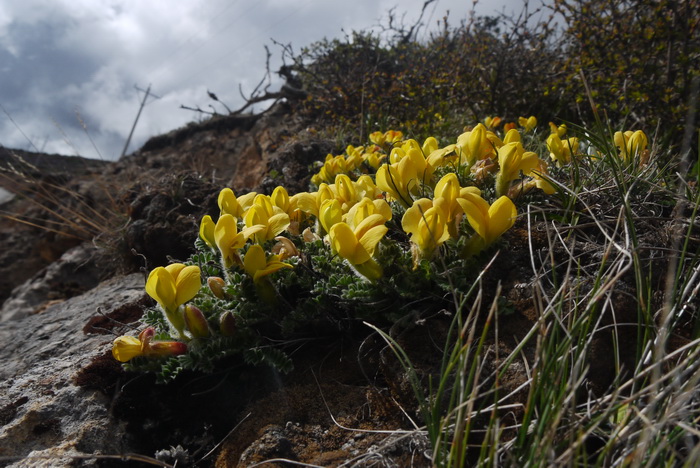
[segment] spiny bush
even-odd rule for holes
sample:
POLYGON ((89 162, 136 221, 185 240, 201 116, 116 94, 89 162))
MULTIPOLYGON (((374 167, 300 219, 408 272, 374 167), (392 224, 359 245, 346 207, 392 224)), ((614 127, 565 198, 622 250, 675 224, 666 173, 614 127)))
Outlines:
MULTIPOLYGON (((574 111, 590 123, 592 117, 585 86, 589 87, 591 96, 612 121, 627 119, 630 125, 652 129, 659 125, 664 134, 682 135, 689 106, 697 97, 692 95, 692 81, 700 75, 700 3, 693 0, 555 0, 552 7, 564 24, 561 40, 562 53, 557 60, 559 71, 548 92, 562 102, 571 104, 569 115, 560 116, 567 119, 574 111)), ((678 145, 679 138, 668 138, 678 145)))
POLYGON ((553 30, 546 20, 526 31, 525 26, 535 13, 506 24, 496 18, 474 17, 456 27, 451 27, 445 18, 439 31, 431 34, 427 41, 409 40, 403 35, 395 35, 388 39, 375 32, 354 32, 341 40, 323 40, 303 49, 299 55, 289 57, 294 61, 293 68, 310 94, 305 107, 311 113, 325 117, 337 125, 359 128, 361 136, 389 126, 402 128, 409 134, 422 138, 432 135, 445 139, 460 131, 465 121, 475 121, 479 115, 505 114, 511 118, 536 113, 541 119, 553 119, 557 103, 545 95, 545 84, 556 69, 553 65, 556 55, 551 44, 553 30))

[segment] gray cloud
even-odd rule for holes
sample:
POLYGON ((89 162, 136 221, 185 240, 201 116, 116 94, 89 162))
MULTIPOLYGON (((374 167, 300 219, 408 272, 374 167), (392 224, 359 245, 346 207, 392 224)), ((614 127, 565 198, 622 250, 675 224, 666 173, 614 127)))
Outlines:
MULTIPOLYGON (((142 114, 130 150, 135 149, 151 136, 171 130, 197 118, 195 114, 179 109, 181 104, 204 107, 214 103, 205 96, 209 88, 232 108, 243 105, 237 86, 249 93, 264 74, 264 45, 270 46, 273 53, 273 70, 280 65, 279 52, 269 39, 291 44, 297 49, 325 37, 339 37, 342 32, 373 27, 395 6, 397 12, 406 11, 405 23, 412 24, 419 12, 424 0, 391 1, 359 0, 353 2, 321 0, 211 0, 206 2, 159 0, 26 0, 22 2, 0 1, 0 103, 13 119, 0 112, 0 144, 10 148, 33 149, 22 132, 42 151, 98 157, 76 116, 76 108, 105 159, 114 159, 119 156, 143 95, 134 86, 144 89, 151 83, 158 99, 152 98, 142 114)), ((433 25, 449 8, 453 24, 466 17, 472 1, 440 0, 428 8, 426 21, 433 25)), ((522 0, 497 0, 478 5, 480 13, 491 13, 505 6, 519 9, 522 0)))

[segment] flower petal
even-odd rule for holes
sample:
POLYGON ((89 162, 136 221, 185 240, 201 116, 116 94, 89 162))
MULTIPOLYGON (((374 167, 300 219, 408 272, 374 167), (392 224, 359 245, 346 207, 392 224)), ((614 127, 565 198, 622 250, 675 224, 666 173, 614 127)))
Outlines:
POLYGON ((240 217, 243 211, 233 191, 229 188, 223 188, 218 197, 218 205, 222 214, 229 214, 235 217, 240 217))
POLYGON ((482 197, 469 193, 463 193, 457 200, 467 217, 468 222, 480 237, 486 238, 488 234, 488 228, 489 220, 488 215, 489 205, 482 197))
POLYGON ((120 362, 127 362, 133 358, 144 354, 141 346, 141 342, 138 338, 131 336, 121 336, 116 338, 113 343, 112 354, 115 359, 120 362))
MULTIPOLYGON (((378 225, 365 232, 363 236, 359 240, 361 247, 366 251, 369 256, 373 255, 377 245, 381 240, 389 229, 383 225, 378 225)), ((360 255, 362 257, 364 256, 360 255)))
POLYGON ((176 307, 185 303, 193 298, 199 291, 202 285, 200 269, 197 265, 191 265, 183 268, 175 279, 176 293, 176 307))
POLYGON ((202 240, 211 248, 215 248, 216 244, 214 233, 215 228, 215 224, 212 219, 210 215, 205 215, 202 219, 200 225, 199 235, 202 240))
POLYGON ((267 263, 265 253, 262 247, 258 244, 253 244, 248 250, 245 255, 243 262, 244 266, 244 270, 253 278, 258 270, 264 269, 267 263))
POLYGON ((494 241, 514 225, 517 215, 517 209, 511 200, 506 196, 502 196, 493 203, 489 209, 489 216, 490 220, 488 228, 488 234, 485 240, 489 243, 494 241))
POLYGON ((176 290, 174 278, 166 268, 162 267, 156 267, 149 275, 145 288, 148 295, 158 302, 165 310, 172 308, 176 297, 176 290))

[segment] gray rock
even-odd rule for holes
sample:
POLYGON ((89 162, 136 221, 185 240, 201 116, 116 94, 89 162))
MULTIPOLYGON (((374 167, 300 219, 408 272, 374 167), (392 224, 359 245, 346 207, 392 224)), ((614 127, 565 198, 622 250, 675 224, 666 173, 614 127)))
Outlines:
POLYGON ((100 274, 100 266, 93 260, 98 251, 96 247, 87 244, 83 244, 66 251, 61 258, 38 273, 28 281, 14 289, 0 310, 0 323, 8 321, 21 319, 39 311, 49 303, 53 301, 59 301, 85 291, 90 290, 99 284, 100 274))
MULTIPOLYGON (((66 466, 74 463, 76 459, 101 454, 122 454, 129 451, 124 423, 110 416, 110 398, 100 391, 76 385, 76 380, 82 371, 93 362, 107 353, 116 334, 121 334, 124 327, 119 323, 117 333, 103 332, 90 325, 95 316, 110 317, 123 308, 135 309, 144 298, 144 277, 138 273, 108 280, 87 292, 44 308, 41 312, 29 315, 4 308, 5 320, 0 325, 0 362, 4 363, 0 369, 0 466, 7 462, 14 466, 66 466)), ((27 287, 42 288, 41 281, 35 277, 27 287)))

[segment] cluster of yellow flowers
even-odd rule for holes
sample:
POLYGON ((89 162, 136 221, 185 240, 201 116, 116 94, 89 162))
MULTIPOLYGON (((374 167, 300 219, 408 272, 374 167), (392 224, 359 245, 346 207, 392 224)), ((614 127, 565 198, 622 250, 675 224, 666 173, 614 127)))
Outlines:
MULTIPOLYGON (((237 197, 229 187, 221 190, 218 199, 220 213, 216 222, 208 215, 201 220, 199 236, 218 257, 225 277, 236 269, 250 276, 261 299, 273 303, 277 295, 268 276, 282 269, 294 268, 284 260, 300 255, 291 237, 308 242, 323 239, 333 253, 344 259, 358 273, 373 282, 381 278, 384 270, 376 259, 379 245, 389 229, 386 224, 394 215, 391 203, 402 213, 401 226, 410 239, 414 269, 425 259, 430 259, 443 243, 459 239, 462 220, 466 218, 474 233, 461 244, 461 255, 466 258, 475 255, 494 242, 514 224, 518 212, 510 197, 537 188, 551 194, 556 190, 547 179, 547 163, 523 146, 521 133, 511 124, 501 139, 494 130, 502 121, 497 117, 490 117, 458 136, 455 143, 441 147, 435 137, 429 137, 421 144, 394 131, 372 133, 369 147, 348 147, 345 155, 329 155, 312 181, 319 189, 290 196, 284 187, 279 186, 269 195, 250 193, 237 197), (477 184, 494 179, 495 202, 491 203, 482 197, 482 190, 475 185, 461 186, 459 176, 472 174, 465 178, 477 184), (269 254, 263 249, 276 241, 269 254)), ((180 341, 153 342, 154 329, 147 329, 137 337, 119 337, 114 341, 113 356, 123 362, 142 355, 174 355, 186 352, 185 341, 209 335, 208 324, 201 311, 186 303, 194 298, 202 286, 200 267, 177 263, 152 270, 146 285, 146 292, 157 301, 180 341)), ((567 127, 551 125, 551 133, 547 140, 550 157, 558 166, 567 165, 578 152, 578 138, 563 139, 567 127)), ((614 137, 626 161, 646 148, 646 138, 642 132, 617 133, 614 137)), ((214 277, 207 279, 207 285, 215 296, 224 299, 227 280, 214 277)), ((231 327, 230 313, 224 312, 220 319, 220 333, 226 335, 231 327)), ((525 132, 533 132, 538 122, 532 117, 518 119, 525 132)))

